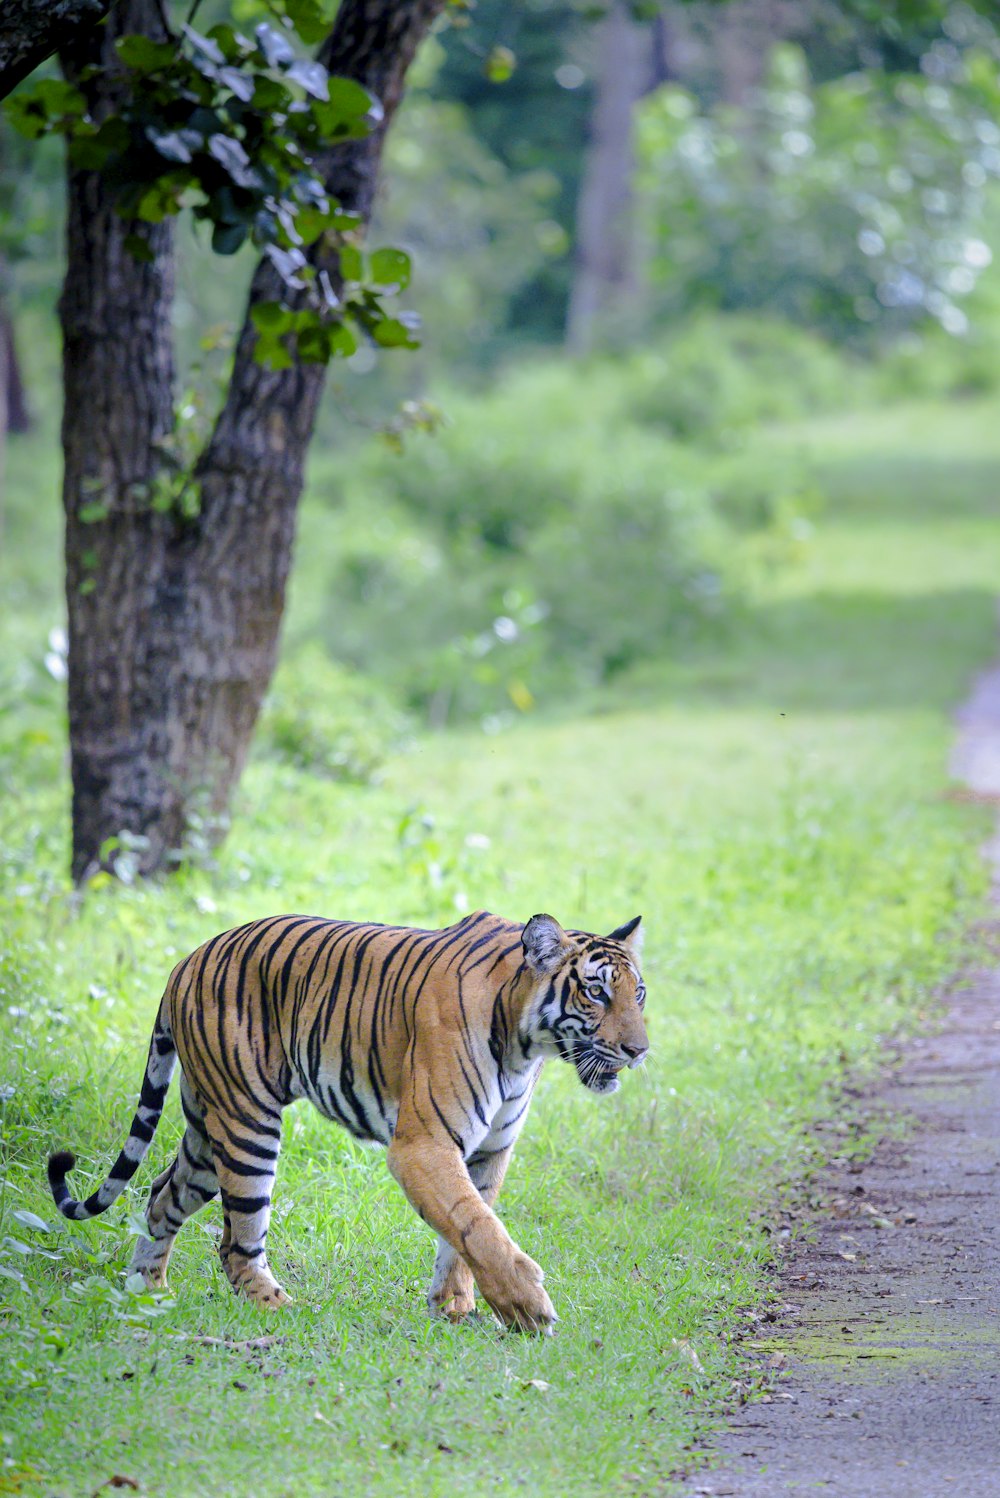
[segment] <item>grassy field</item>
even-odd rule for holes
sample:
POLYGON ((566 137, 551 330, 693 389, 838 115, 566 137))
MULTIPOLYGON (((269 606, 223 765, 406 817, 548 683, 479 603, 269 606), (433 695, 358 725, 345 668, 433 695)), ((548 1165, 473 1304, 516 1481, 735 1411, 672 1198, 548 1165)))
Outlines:
MULTIPOLYGON (((392 762, 381 785, 357 789, 258 761, 245 778, 232 833, 216 865, 191 868, 164 887, 98 886, 79 898, 66 887, 65 766, 40 675, 23 668, 17 714, 6 714, 5 796, 0 804, 0 1087, 4 1166, 0 1198, 0 1491, 79 1495, 122 1473, 149 1495, 475 1494, 660 1493, 737 1369, 733 1330, 766 1293, 779 1192, 805 1175, 818 1147, 810 1126, 830 1112, 845 1068, 870 1063, 881 1037, 922 1017, 984 893, 977 851, 986 816, 947 795, 948 712, 993 649, 999 556, 1000 406, 969 403, 878 411, 769 433, 766 441, 810 449, 828 504, 797 562, 760 581, 737 635, 642 671, 576 709, 537 713, 509 733, 430 736, 392 762), (551 1341, 504 1336, 486 1320, 456 1328, 428 1321, 423 1304, 433 1245, 379 1159, 299 1105, 287 1114, 270 1256, 297 1305, 273 1322, 233 1298, 215 1259, 219 1209, 211 1207, 180 1236, 168 1298, 130 1297, 120 1286, 132 1239, 129 1219, 178 1137, 174 1098, 129 1201, 96 1224, 71 1227, 55 1215, 42 1182, 47 1151, 68 1144, 80 1156, 75 1186, 103 1177, 130 1119, 153 1013, 173 960, 212 933, 245 918, 286 909, 437 925, 477 905, 521 919, 540 909, 598 931, 645 914, 652 1059, 611 1101, 591 1097, 559 1066, 548 1068, 500 1202, 512 1234, 544 1267, 561 1323, 551 1341), (253 1352, 238 1344, 263 1334, 278 1340, 253 1352)), ((36 622, 55 586, 43 567, 17 584, 36 622)), ((10 622, 8 648, 42 653, 39 625, 10 622)), ((25 452, 14 455, 12 482, 28 482, 25 452)))

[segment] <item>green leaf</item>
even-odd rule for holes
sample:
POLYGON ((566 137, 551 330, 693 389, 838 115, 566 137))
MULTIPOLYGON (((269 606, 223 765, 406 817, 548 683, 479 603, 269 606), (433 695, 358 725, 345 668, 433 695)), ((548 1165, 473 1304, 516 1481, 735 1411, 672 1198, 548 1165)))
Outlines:
POLYGON ((307 206, 299 210, 295 215, 294 221, 296 230, 303 245, 307 246, 315 242, 320 236, 331 224, 331 214, 329 210, 313 206, 307 206))
POLYGON ((375 325, 372 335, 376 343, 383 347, 404 347, 413 349, 419 347, 419 341, 414 338, 412 331, 404 322, 396 318, 386 318, 375 325))
POLYGON ((258 46, 266 62, 269 67, 283 69, 296 61, 295 50, 282 34, 266 23, 260 23, 255 32, 258 46))
POLYGON ((225 63, 226 58, 217 41, 211 37, 197 32, 189 24, 183 24, 182 29, 184 34, 196 53, 195 66, 199 66, 197 58, 203 58, 213 65, 220 66, 225 63))
POLYGON ((316 99, 326 101, 328 97, 329 77, 326 69, 318 62, 307 59, 298 59, 287 69, 286 77, 303 88, 306 93, 316 99))
POLYGON ((246 240, 249 227, 244 223, 218 223, 213 227, 212 242, 212 247, 215 252, 221 255, 230 255, 236 253, 246 240))
POLYGON ((141 194, 134 208, 134 216, 146 222, 158 223, 180 211, 180 199, 185 186, 195 179, 191 173, 178 173, 174 172, 160 178, 141 194))
POLYGON ((14 95, 5 101, 3 112, 13 128, 20 134, 30 140, 37 140, 47 133, 51 127, 47 111, 28 94, 14 95))
POLYGON ((341 274, 345 281, 361 281, 363 277, 363 258, 358 248, 351 244, 345 244, 340 247, 339 253, 341 274))
POLYGON ((58 79, 44 79, 35 85, 33 89, 14 96, 5 103, 4 111, 12 126, 29 139, 37 139, 50 131, 65 128, 69 121, 82 119, 86 112, 85 96, 71 84, 58 79))
POLYGON ((217 23, 208 29, 205 36, 216 44, 226 61, 232 63, 243 58, 243 50, 240 39, 232 26, 226 23, 217 23))
POLYGON ((78 516, 79 520, 86 525, 100 522, 106 519, 109 513, 109 508, 105 501, 91 501, 79 507, 78 516))
POLYGON ((318 0, 286 0, 285 10, 300 39, 308 46, 316 45, 325 39, 332 26, 332 17, 324 13, 322 5, 318 0))
POLYGON ((304 284, 297 273, 306 267, 306 257, 297 249, 284 249, 273 244, 265 247, 265 253, 288 285, 296 287, 300 287, 304 284))
POLYGON ((276 336, 290 330, 295 319, 295 313, 277 301, 256 303, 250 310, 251 320, 258 331, 269 333, 276 336))
POLYGON ((234 137, 218 133, 210 137, 207 144, 209 153, 224 169, 238 187, 252 190, 263 188, 263 181, 259 172, 253 167, 242 143, 234 137))
POLYGON ((147 73, 170 66, 177 58, 177 49, 172 42, 159 42, 140 34, 129 34, 116 41, 116 49, 121 60, 127 67, 140 72, 147 73))
POLYGON ((515 70, 517 63, 516 56, 509 47, 498 45, 492 48, 485 59, 484 72, 489 81, 495 83, 503 83, 509 80, 515 70))
POLYGON ((341 231, 349 231, 359 228, 362 222, 360 214, 337 207, 332 212, 328 227, 341 231))
POLYGON ((33 92, 36 99, 42 103, 49 115, 84 116, 87 108, 85 95, 74 85, 61 79, 43 79, 35 85, 33 92))
POLYGON ((399 248, 383 247, 372 252, 369 258, 369 279, 377 285, 394 285, 403 290, 410 283, 412 268, 410 256, 399 248))
POLYGON ((154 146, 158 154, 168 160, 185 164, 191 161, 193 153, 204 146, 204 138, 199 132, 189 129, 174 131, 161 131, 150 125, 145 132, 147 137, 154 146))
POLYGON ((128 125, 120 117, 111 117, 94 133, 78 133, 69 140, 69 158, 72 165, 85 170, 101 170, 113 155, 122 153, 129 147, 132 137, 128 125))
POLYGON ((239 68, 227 66, 218 70, 218 81, 229 89, 238 99, 247 104, 253 99, 256 83, 255 77, 243 71, 239 68))
POLYGON ((285 346, 278 337, 271 335, 259 334, 254 350, 254 356, 255 362, 266 366, 273 370, 281 370, 293 367, 295 361, 285 346))
POLYGON ((37 1231, 46 1233, 50 1231, 50 1225, 36 1214, 27 1209, 19 1208, 12 1212, 12 1217, 23 1226, 37 1231))
POLYGON ((330 330, 329 343, 331 357, 349 357, 358 350, 358 340, 351 328, 343 323, 332 325, 330 330))
POLYGON ((374 95, 355 80, 335 75, 329 80, 328 99, 329 104, 339 110, 344 119, 355 118, 371 114, 374 122, 381 120, 383 112, 381 103, 374 95))
POLYGON ((293 96, 290 90, 277 80, 262 73, 254 74, 255 88, 252 103, 254 110, 262 114, 273 114, 286 109, 293 96))
POLYGON ((330 356, 329 330, 323 325, 315 322, 299 331, 296 345, 298 356, 305 363, 326 364, 330 356))
POLYGON ((319 0, 286 0, 285 9, 287 15, 301 40, 307 45, 314 45, 324 40, 331 27, 331 18, 325 14, 319 0))
POLYGON ((382 106, 376 98, 354 80, 341 77, 331 77, 329 81, 327 100, 314 103, 312 111, 318 126, 324 134, 333 135, 348 133, 366 134, 368 125, 376 123, 382 118, 382 106))
POLYGON ((152 263, 155 259, 155 254, 146 239, 136 234, 131 234, 125 237, 124 247, 134 260, 145 263, 152 263))

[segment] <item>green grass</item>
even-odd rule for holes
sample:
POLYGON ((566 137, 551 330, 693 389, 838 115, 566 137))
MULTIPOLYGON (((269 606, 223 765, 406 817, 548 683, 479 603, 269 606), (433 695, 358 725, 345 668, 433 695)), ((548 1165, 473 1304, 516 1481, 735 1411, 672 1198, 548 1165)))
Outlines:
MULTIPOLYGON (((767 1292, 779 1192, 808 1172, 818 1146, 809 1128, 832 1109, 845 1068, 871 1064, 882 1036, 917 1022, 957 955, 985 885, 976 849, 986 816, 947 796, 948 713, 993 648, 1000 531, 995 522, 1000 407, 974 404, 901 408, 771 432, 761 442, 807 445, 827 496, 826 514, 796 563, 760 580, 736 634, 635 674, 584 705, 534 716, 506 734, 425 737, 372 788, 346 787, 257 760, 244 779, 231 836, 215 867, 190 869, 163 887, 66 889, 65 767, 40 674, 27 672, 40 704, 7 717, 4 777, 14 790, 0 805, 0 1074, 4 1163, 0 1226, 0 1265, 24 1278, 0 1280, 1 1490, 77 1495, 122 1472, 151 1495, 472 1494, 661 1492, 735 1371, 734 1329, 767 1292), (128 1220, 178 1136, 174 1099, 127 1207, 82 1228, 58 1220, 42 1185, 44 1155, 55 1145, 78 1150, 77 1186, 103 1176, 130 1120, 151 1018, 173 960, 213 932, 246 917, 287 909, 437 925, 478 904, 521 919, 544 908, 566 922, 603 930, 641 911, 647 920, 651 1060, 611 1101, 593 1098, 560 1066, 547 1069, 500 1202, 512 1234, 543 1266, 562 1323, 552 1341, 501 1335, 486 1321, 456 1329, 428 1321, 422 1304, 433 1245, 380 1160, 302 1106, 287 1113, 270 1256, 297 1305, 271 1322, 232 1296, 215 1261, 216 1207, 180 1235, 168 1301, 133 1300, 119 1291, 131 1244, 128 1220), (196 1340, 280 1337, 256 1353, 196 1340), (14 1217, 24 1209, 45 1219, 44 1233, 14 1217)), ((38 655, 53 578, 36 564, 29 578, 38 655)))

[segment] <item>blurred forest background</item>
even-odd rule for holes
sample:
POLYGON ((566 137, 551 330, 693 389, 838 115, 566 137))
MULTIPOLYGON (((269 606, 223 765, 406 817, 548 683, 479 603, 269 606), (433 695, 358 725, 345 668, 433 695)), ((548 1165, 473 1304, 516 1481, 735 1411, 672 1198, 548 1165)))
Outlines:
MULTIPOLYGON (((368 778, 408 724, 473 721, 493 732, 540 703, 582 691, 746 625, 744 606, 761 571, 791 563, 805 545, 824 498, 806 459, 758 438, 760 423, 923 395, 986 392, 997 383, 1000 281, 990 248, 1000 216, 1000 35, 986 7, 934 0, 892 6, 817 0, 651 5, 484 1, 452 12, 422 48, 391 137, 371 242, 410 250, 416 271, 406 298, 424 320, 419 352, 363 348, 333 366, 314 444, 282 657, 259 734, 260 751, 338 776, 368 778)), ((43 736, 58 706, 65 651, 56 546, 58 343, 55 309, 63 266, 63 142, 25 140, 5 121, 0 128, 0 292, 8 351, 6 495, 1 523, 7 556, 0 734, 23 742, 25 697, 36 703, 43 736)), ((203 225, 182 221, 176 325, 183 371, 174 438, 181 455, 209 429, 255 255, 214 256, 203 225)), ((205 1, 200 28, 230 12, 249 27, 266 12, 255 0, 205 1)))

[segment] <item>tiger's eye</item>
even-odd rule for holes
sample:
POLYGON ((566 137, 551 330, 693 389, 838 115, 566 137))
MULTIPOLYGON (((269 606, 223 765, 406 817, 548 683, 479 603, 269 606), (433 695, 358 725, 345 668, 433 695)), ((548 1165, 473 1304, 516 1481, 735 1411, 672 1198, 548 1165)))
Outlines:
POLYGON ((606 1000, 606 992, 603 986, 599 984, 589 984, 586 991, 589 997, 593 999, 606 1000))

